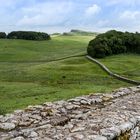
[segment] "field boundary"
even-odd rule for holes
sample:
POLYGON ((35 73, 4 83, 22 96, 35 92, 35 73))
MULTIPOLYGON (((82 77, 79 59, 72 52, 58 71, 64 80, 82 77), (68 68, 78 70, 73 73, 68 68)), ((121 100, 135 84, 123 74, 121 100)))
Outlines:
POLYGON ((119 80, 132 84, 136 85, 140 85, 140 81, 138 81, 130 79, 127 78, 119 75, 112 72, 103 64, 97 60, 91 57, 85 53, 81 54, 83 53, 79 54, 77 54, 64 57, 50 60, 49 61, 45 60, 35 61, 13 61, 9 62, 5 61, 0 61, 0 63, 41 63, 39 62, 45 63, 49 63, 63 60, 75 57, 79 57, 86 56, 86 58, 93 62, 97 64, 109 75, 119 80))
POLYGON ((40 62, 45 63, 53 62, 58 61, 59 61, 71 58, 75 57, 79 57, 86 56, 86 54, 74 54, 76 55, 65 56, 67 57, 58 58, 50 60, 47 61, 47 60, 31 61, 10 61, 12 62, 6 61, 0 61, 0 63, 42 63, 40 62))
POLYGON ((93 62, 99 65, 106 73, 115 78, 123 81, 128 83, 136 85, 140 85, 140 82, 138 81, 137 81, 130 79, 127 78, 119 75, 112 72, 103 64, 97 60, 93 58, 88 55, 86 55, 87 58, 93 62))

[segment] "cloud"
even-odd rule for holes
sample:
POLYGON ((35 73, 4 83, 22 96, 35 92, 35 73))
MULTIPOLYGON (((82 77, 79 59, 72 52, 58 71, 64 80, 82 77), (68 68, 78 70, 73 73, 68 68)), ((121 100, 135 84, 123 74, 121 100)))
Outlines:
POLYGON ((129 10, 125 11, 122 13, 121 12, 120 19, 127 20, 132 20, 139 19, 140 15, 140 11, 127 11, 129 10))
POLYGON ((109 20, 99 20, 97 23, 98 28, 99 27, 103 27, 107 25, 108 23, 109 25, 109 20))
POLYGON ((87 8, 85 12, 87 17, 88 15, 89 17, 93 16, 97 14, 101 11, 101 7, 96 4, 93 4, 93 5, 87 8))
POLYGON ((61 24, 70 18, 71 12, 73 7, 71 2, 61 2, 61 3, 57 1, 58 2, 50 2, 40 3, 40 4, 29 7, 22 8, 22 12, 24 16, 18 21, 18 25, 36 25, 46 25, 53 26, 51 25, 61 24))
POLYGON ((114 5, 120 5, 123 6, 121 5, 126 6, 132 6, 139 5, 140 3, 140 1, 138 0, 108 0, 107 5, 113 6, 114 5))
POLYGON ((140 0, 85 0, 47 0, 28 0, 25 4, 25 0, 0 0, 0 31, 4 31, 21 30, 33 30, 50 32, 54 31, 64 31, 73 28, 83 29, 90 30, 100 30, 114 29, 131 30, 140 31, 140 0))

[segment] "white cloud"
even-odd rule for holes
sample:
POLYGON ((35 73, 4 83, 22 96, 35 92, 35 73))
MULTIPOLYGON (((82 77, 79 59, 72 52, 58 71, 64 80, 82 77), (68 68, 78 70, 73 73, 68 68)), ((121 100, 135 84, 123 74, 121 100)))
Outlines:
POLYGON ((99 27, 103 27, 107 25, 108 23, 109 25, 109 20, 99 20, 97 23, 98 28, 99 27))
POLYGON ((121 12, 120 19, 127 20, 132 20, 139 19, 140 15, 140 11, 124 11, 122 14, 121 12))
POLYGON ((69 14, 72 10, 73 7, 71 2, 60 2, 62 3, 56 2, 45 2, 47 3, 43 3, 36 5, 35 5, 31 7, 27 7, 22 9, 22 12, 24 16, 19 20, 17 24, 20 25, 50 25, 61 24, 65 21, 70 17, 70 14, 69 14))
POLYGON ((111 6, 114 5, 121 5, 119 4, 123 5, 136 6, 134 5, 140 4, 140 1, 138 0, 108 0, 107 5, 111 6))
POLYGON ((93 5, 87 8, 85 14, 86 12, 86 16, 93 16, 97 14, 101 11, 101 7, 96 4, 93 4, 93 5))
POLYGON ((59 31, 64 31, 73 28, 83 29, 90 30, 99 30, 118 29, 127 30, 129 31, 134 30, 140 31, 140 10, 139 8, 140 4, 140 0, 85 0, 87 1, 81 0, 39 0, 28 0, 25 4, 25 0, 0 0, 0 17, 1 15, 0 23, 0 31, 23 30, 27 30, 48 31, 52 32, 59 31))

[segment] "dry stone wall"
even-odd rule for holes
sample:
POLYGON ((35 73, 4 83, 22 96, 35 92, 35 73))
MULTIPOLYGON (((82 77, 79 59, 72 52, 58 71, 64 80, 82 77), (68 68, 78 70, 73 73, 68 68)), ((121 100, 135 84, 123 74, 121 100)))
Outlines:
POLYGON ((17 110, 12 114, 8 114, 4 116, 0 116, 0 140, 140 140, 140 86, 136 86, 138 87, 121 88, 111 93, 101 94, 92 94, 85 96, 78 97, 71 99, 67 101, 47 102, 41 105, 27 107, 25 110, 17 110))
POLYGON ((122 81, 132 84, 136 85, 140 85, 140 81, 138 81, 130 79, 127 78, 119 75, 112 72, 103 64, 97 60, 87 55, 86 57, 93 62, 97 64, 106 72, 111 76, 122 81))

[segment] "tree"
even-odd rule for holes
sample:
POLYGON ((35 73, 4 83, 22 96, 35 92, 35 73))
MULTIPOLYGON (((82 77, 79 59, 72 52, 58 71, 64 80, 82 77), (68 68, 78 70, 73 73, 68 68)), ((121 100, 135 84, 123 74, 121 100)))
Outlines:
POLYGON ((46 33, 40 32, 26 31, 14 31, 10 33, 9 33, 7 37, 9 39, 18 39, 33 40, 50 40, 51 39, 49 35, 46 33))
POLYGON ((4 32, 0 32, 0 39, 5 39, 6 37, 6 33, 4 32))
POLYGON ((99 35, 94 39, 90 41, 87 50, 87 52, 90 56, 100 58, 110 55, 114 54, 127 53, 125 52, 136 53, 140 53, 140 34, 136 32, 137 33, 133 33, 125 32, 125 33, 118 31, 112 30, 105 33, 99 35))

